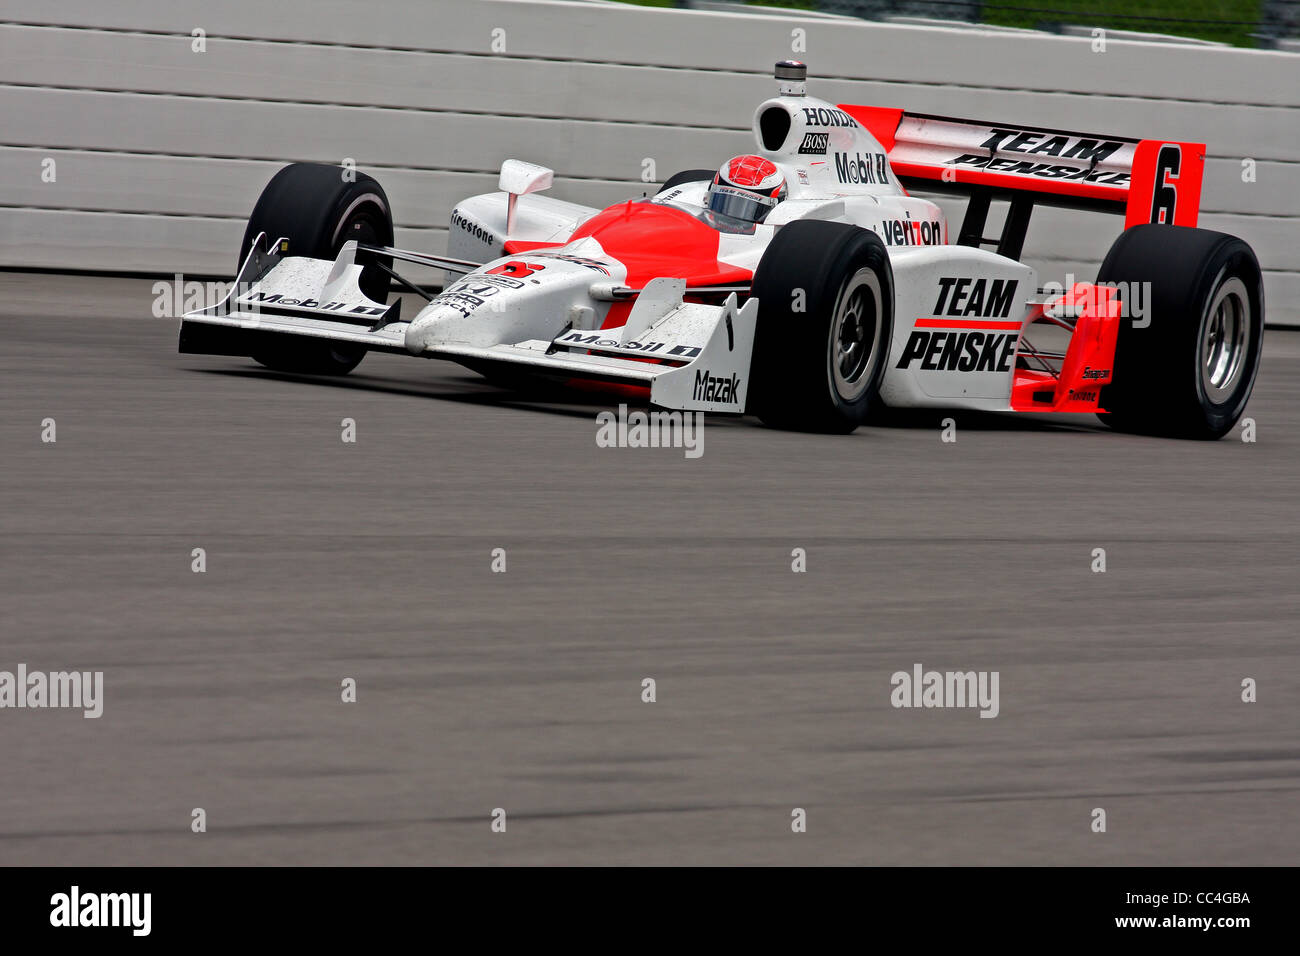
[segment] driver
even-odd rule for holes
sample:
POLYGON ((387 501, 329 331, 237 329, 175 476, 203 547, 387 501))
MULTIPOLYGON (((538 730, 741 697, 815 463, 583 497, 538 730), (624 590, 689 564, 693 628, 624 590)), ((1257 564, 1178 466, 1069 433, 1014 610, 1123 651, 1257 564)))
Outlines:
POLYGON ((776 205, 786 197, 787 191, 785 178, 773 162, 756 155, 744 155, 733 158, 720 168, 707 192, 706 205, 712 211, 724 216, 754 224, 761 223, 776 205))

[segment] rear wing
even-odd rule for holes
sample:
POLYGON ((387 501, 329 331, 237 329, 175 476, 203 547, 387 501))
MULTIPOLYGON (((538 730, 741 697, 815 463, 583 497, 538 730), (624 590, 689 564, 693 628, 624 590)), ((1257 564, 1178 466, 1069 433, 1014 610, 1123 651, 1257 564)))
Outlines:
POLYGON ((1089 209, 1124 215, 1126 228, 1145 223, 1197 226, 1204 162, 1205 144, 1116 137, 1017 125, 1002 125, 911 113, 898 109, 840 104, 885 147, 892 169, 906 187, 937 192, 955 192, 972 197, 957 242, 968 245, 997 244, 999 254, 1019 258, 1033 205, 1040 204, 1089 209), (990 201, 997 199, 1010 202, 1001 237, 983 237, 990 201))

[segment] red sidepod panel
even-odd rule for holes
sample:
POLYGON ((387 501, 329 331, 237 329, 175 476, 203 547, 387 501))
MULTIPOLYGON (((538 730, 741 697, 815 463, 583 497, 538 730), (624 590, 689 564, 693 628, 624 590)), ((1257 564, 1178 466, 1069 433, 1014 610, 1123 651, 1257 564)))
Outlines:
MULTIPOLYGON (((753 279, 750 270, 724 264, 718 261, 720 233, 687 212, 664 204, 630 201, 606 209, 586 221, 563 243, 509 241, 505 243, 505 253, 525 257, 531 252, 551 251, 587 237, 595 238, 606 255, 622 263, 627 271, 626 283, 631 288, 641 288, 653 278, 666 277, 684 279, 688 286, 747 284, 753 279)), ((568 384, 576 387, 644 397, 648 389, 640 386, 593 385, 576 378, 568 384)), ((603 324, 604 329, 623 325, 634 303, 630 300, 612 304, 603 324)))
MULTIPOLYGON (((606 255, 620 261, 627 270, 626 284, 632 288, 640 288, 654 278, 665 277, 684 279, 689 287, 749 283, 753 277, 750 270, 718 262, 720 233, 689 213, 665 204, 630 201, 606 209, 582 224, 565 243, 506 242, 506 253, 525 255, 531 251, 552 250, 589 236, 599 242, 606 255)), ((633 303, 629 301, 612 304, 603 324, 606 329, 625 323, 633 303)))
MULTIPOLYGON (((637 289, 656 277, 682 278, 691 286, 738 284, 748 283, 753 276, 749 270, 718 262, 720 233, 685 211, 664 204, 641 202, 628 202, 607 208, 584 223, 573 233, 568 242, 590 237, 599 242, 605 254, 621 262, 627 270, 627 285, 637 289)), ((506 242, 506 252, 514 254, 554 249, 569 243, 506 242)))

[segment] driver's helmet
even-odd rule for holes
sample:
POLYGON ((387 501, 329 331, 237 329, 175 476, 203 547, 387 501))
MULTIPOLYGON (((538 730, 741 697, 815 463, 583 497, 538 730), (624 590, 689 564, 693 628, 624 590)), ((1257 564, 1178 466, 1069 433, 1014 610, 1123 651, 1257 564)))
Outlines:
POLYGON ((744 155, 733 158, 720 168, 708 190, 707 207, 716 213, 749 223, 762 223, 775 205, 785 198, 787 191, 785 178, 773 162, 757 155, 744 155))

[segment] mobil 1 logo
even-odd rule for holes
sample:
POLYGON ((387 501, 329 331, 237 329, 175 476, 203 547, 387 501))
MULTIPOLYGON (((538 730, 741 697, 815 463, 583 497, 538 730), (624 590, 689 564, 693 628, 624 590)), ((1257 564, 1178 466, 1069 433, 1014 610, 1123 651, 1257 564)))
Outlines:
POLYGON ((836 153, 834 159, 836 175, 839 182, 845 184, 872 185, 881 185, 889 183, 887 158, 884 153, 862 152, 836 153))

